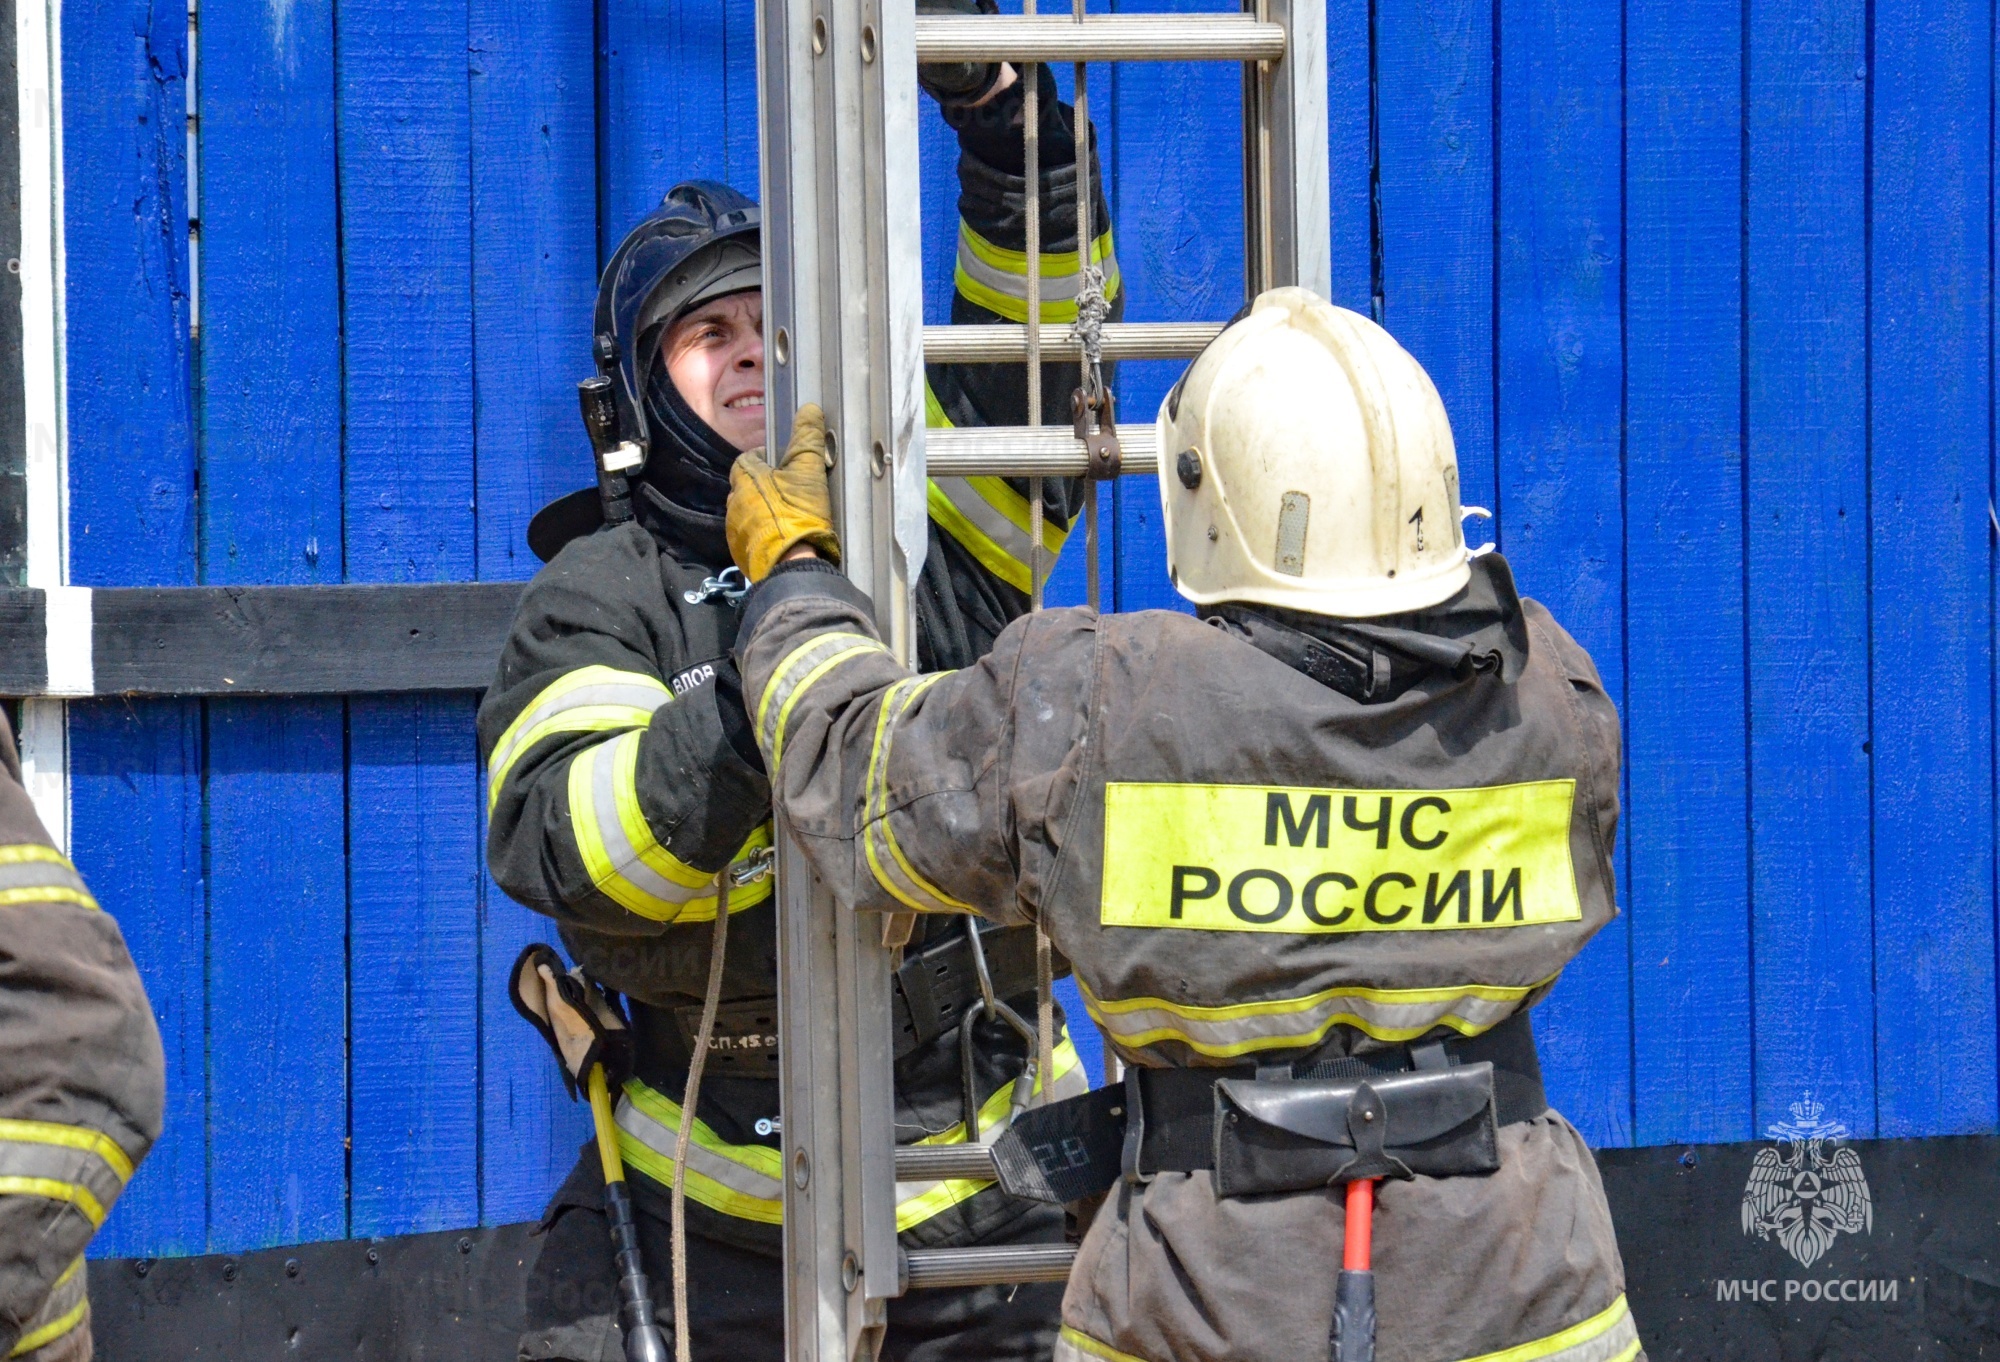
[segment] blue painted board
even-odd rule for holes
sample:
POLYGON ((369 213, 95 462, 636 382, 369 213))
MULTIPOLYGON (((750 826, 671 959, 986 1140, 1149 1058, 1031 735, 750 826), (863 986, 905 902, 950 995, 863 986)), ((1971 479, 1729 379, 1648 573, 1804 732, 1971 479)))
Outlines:
POLYGON ((1870 828, 1867 398, 1866 269, 1867 24, 1864 0, 1787 0, 1753 9, 1748 36, 1745 546, 1754 938, 1756 1129, 1761 1132, 1809 1095, 1860 1137, 1876 1134, 1870 828))
MULTIPOLYGON (((1462 502, 1491 509, 1494 498, 1494 198, 1492 6, 1470 0, 1425 0, 1377 8, 1376 48, 1382 324, 1423 364, 1445 403, 1456 445, 1462 502)), ((1489 523, 1475 519, 1466 525, 1474 546, 1491 539, 1489 523)))
MULTIPOLYGON (((85 585, 178 585, 194 581, 196 528, 186 187, 186 11, 106 0, 64 6, 62 58, 65 297, 70 580, 85 585)), ((97 1256, 148 1248, 199 1253, 207 1241, 201 821, 200 706, 191 702, 74 703, 69 709, 72 855, 124 932, 160 1022, 167 1060, 167 1130, 92 1246, 97 1256)))
POLYGON ((474 403, 476 428, 477 574, 482 580, 526 580, 539 565, 526 545, 526 522, 548 500, 594 482, 590 454, 579 419, 574 384, 595 371, 590 348, 596 272, 594 9, 589 0, 525 6, 493 0, 471 0, 468 6, 474 403))
POLYGON ((479 1223, 479 881, 479 782, 466 776, 475 759, 474 700, 464 694, 356 697, 349 701, 349 813, 356 836, 350 859, 352 1108, 351 1235, 403 1234, 479 1223))
POLYGON ((207 853, 228 855, 233 890, 212 889, 208 954, 209 1252, 343 1237, 347 1233, 346 868, 343 859, 343 703, 338 700, 246 699, 210 704, 207 717, 207 853))
POLYGON ((603 6, 600 88, 603 105, 598 153, 600 257, 607 257, 631 226, 655 206, 669 187, 692 177, 720 180, 755 198, 758 190, 755 156, 741 164, 732 163, 727 92, 722 73, 729 69, 730 7, 701 0, 633 0, 603 6))
MULTIPOLYGON (((482 869, 478 978, 481 1060, 479 1068, 481 1224, 502 1225, 540 1218, 549 1198, 576 1162, 579 1147, 593 1135, 587 1105, 569 1101, 551 1052, 513 1007, 507 992, 507 972, 523 948, 532 941, 560 946, 553 921, 511 901, 482 869)), ((485 829, 483 801, 478 807, 482 845, 485 829)))
MULTIPOLYGON (((1130 321, 1224 321, 1244 303, 1241 80, 1238 69, 1223 64, 1142 63, 1119 70, 1112 111, 1113 179, 1108 186, 1130 321)), ((1156 608, 1189 609, 1167 578, 1157 484, 1149 478, 1121 479, 1114 493, 1117 557, 1107 580, 1110 605, 1117 610, 1156 608)), ((1166 392, 1185 367, 1182 361, 1149 361, 1121 364, 1118 380, 1119 416, 1125 422, 1151 423, 1166 392)), ((1118 0, 1119 13, 1214 12, 1213 0, 1118 0)))
POLYGON ((1876 1043, 1878 1133, 1884 1137, 1991 1130, 1996 1122, 1992 604, 1991 115, 1991 6, 1974 0, 1933 0, 1874 9, 1870 315, 1872 598, 1876 1043))
POLYGON ((86 585, 167 585, 192 581, 195 549, 193 412, 191 407, 186 159, 186 11, 132 0, 81 0, 63 7, 63 162, 68 480, 71 580, 86 585))
MULTIPOLYGON (((1503 0, 1500 8, 1497 407, 1499 541, 1525 594, 1538 597, 1592 655, 1615 702, 1624 699, 1621 266, 1621 22, 1613 6, 1564 6, 1552 0, 1503 0)), ((1553 1102, 1596 1144, 1631 1140, 1630 977, 1625 923, 1620 919, 1598 935, 1535 1015, 1553 1102)))
POLYGON ((1749 910, 1741 399, 1742 203, 1741 5, 1735 0, 1682 0, 1628 7, 1626 41, 1626 539, 1628 804, 1622 832, 1628 851, 1633 1013, 1634 1137, 1641 1143, 1742 1141, 1754 1135, 1749 910))
POLYGON ((207 1247, 207 1184, 204 974, 206 923, 202 878, 202 814, 198 773, 201 765, 201 705, 196 701, 108 700, 73 703, 69 708, 71 818, 75 860, 102 906, 117 919, 154 1009, 166 1059, 164 1131, 90 1246, 93 1257, 201 1253, 207 1247))
POLYGON ((1374 258, 1373 187, 1375 144, 1371 114, 1371 5, 1369 0, 1326 0, 1330 227, 1333 303, 1372 316, 1374 258))
POLYGON ((204 581, 315 584, 342 581, 340 474, 341 306, 333 93, 334 27, 331 0, 308 0, 282 10, 227 5, 203 16, 199 35, 200 269, 201 566, 204 581))
MULTIPOLYGON (((278 18, 259 10, 220 11, 201 32, 200 133, 204 220, 200 254, 201 574, 205 582, 325 583, 341 580, 341 332, 333 128, 333 14, 324 3, 294 7, 278 18)), ((280 997, 297 988, 330 995, 333 1003, 289 1017, 275 1037, 278 1059, 305 1089, 342 1095, 339 1108, 287 1133, 301 1141, 302 1163, 297 1171, 244 1153, 268 1140, 282 1089, 217 1091, 210 1117, 213 1250, 274 1244, 304 1226, 308 1238, 339 1235, 346 1229, 345 1158, 337 1141, 345 1135, 344 985, 346 976, 343 775, 324 755, 342 750, 345 715, 338 701, 279 708, 285 702, 216 700, 207 704, 213 766, 207 788, 209 928, 234 957, 284 960, 280 997), (316 895, 302 922, 291 921, 292 902, 274 894, 269 869, 290 861, 293 881, 316 895)), ((273 1045, 270 1019, 210 969, 210 1050, 232 1056, 273 1045)))
MULTIPOLYGON (((577 414, 574 383, 594 370, 589 351, 597 241, 594 5, 588 0, 525 7, 488 0, 470 0, 471 215, 477 502, 477 573, 482 579, 523 580, 539 566, 524 541, 528 518, 548 500, 592 481, 590 457, 577 414)), ((537 1217, 571 1164, 588 1123, 563 1095, 553 1062, 507 1001, 504 972, 529 939, 554 941, 554 924, 505 899, 484 870, 484 782, 473 788, 473 856, 478 919, 473 974, 477 1018, 478 1205, 481 1224, 507 1224, 537 1217)), ((438 1067, 432 1073, 446 1085, 463 1083, 463 1074, 438 1067)))
MULTIPOLYGON (((411 7, 388 0, 350 0, 340 10, 339 99, 346 343, 344 481, 349 578, 377 582, 470 579, 476 570, 472 242, 472 149, 465 3, 411 7)), ((349 877, 351 894, 353 1230, 363 1235, 478 1223, 477 762, 465 697, 439 696, 420 701, 356 698, 350 702, 349 877), (386 1009, 397 1001, 424 1014, 419 1038, 386 1009)))

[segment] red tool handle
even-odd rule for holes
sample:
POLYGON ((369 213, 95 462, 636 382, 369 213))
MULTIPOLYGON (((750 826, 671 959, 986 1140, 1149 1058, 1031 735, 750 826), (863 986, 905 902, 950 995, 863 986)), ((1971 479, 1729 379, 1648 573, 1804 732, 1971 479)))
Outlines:
POLYGON ((1343 1268, 1348 1271, 1371 1271, 1371 1264, 1373 1199, 1374 1179, 1362 1179, 1347 1183, 1343 1268))

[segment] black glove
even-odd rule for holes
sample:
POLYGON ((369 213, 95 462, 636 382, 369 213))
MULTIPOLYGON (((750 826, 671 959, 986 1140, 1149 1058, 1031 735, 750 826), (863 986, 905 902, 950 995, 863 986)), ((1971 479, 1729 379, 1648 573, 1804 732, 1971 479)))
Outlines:
POLYGON ((509 978, 509 994, 518 1012, 543 1035, 555 1053, 572 1100, 576 1100, 594 1064, 603 1064, 608 1085, 614 1093, 632 1071, 631 1031, 612 997, 579 970, 565 970, 560 956, 547 944, 535 943, 527 947, 518 958, 509 978))
MULTIPOLYGON (((994 62, 927 63, 919 66, 919 85, 945 109, 963 108, 978 103, 989 96, 1002 77, 1003 64, 994 62)), ((997 0, 917 0, 916 13, 926 16, 963 16, 998 14, 997 0)))

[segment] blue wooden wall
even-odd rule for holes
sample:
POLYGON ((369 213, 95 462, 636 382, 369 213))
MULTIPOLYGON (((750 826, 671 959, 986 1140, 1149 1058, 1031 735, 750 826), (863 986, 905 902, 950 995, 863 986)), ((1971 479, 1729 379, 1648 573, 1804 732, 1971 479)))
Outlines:
MULTIPOLYGON (((1993 476, 1994 26, 1988 0, 1397 0, 1329 0, 1332 205, 1337 301, 1378 313, 1433 374, 1453 415, 1467 501, 1488 506, 1520 579, 1590 648, 1627 719, 1627 813, 1618 866, 1626 914, 1588 949, 1538 1016, 1555 1099, 1600 1144, 1749 1140, 1809 1091, 1859 1135, 1918 1136, 2000 1128, 1995 1011, 1993 476)), ((204 8, 195 34, 179 0, 68 0, 62 11, 72 574, 83 585, 523 579, 527 515, 589 475, 574 412, 596 261, 672 181, 700 174, 756 189, 752 9, 748 0, 309 0, 204 8)), ((503 966, 541 926, 485 879, 472 695, 428 699, 99 701, 71 706, 76 857, 125 928, 159 1011, 170 1063, 169 1130, 96 1245, 102 1254, 174 1254, 530 1218, 584 1132, 500 990, 503 966)), ((1130 319, 1223 318, 1240 303, 1239 96, 1234 69, 1135 65, 1094 79, 1130 319)), ((1116 607, 1169 606, 1152 485, 1134 480, 1104 499, 1116 607)), ((925 217, 933 314, 946 314, 954 188, 948 134, 927 114, 925 217)), ((1144 420, 1176 366, 1133 363, 1120 376, 1125 412, 1144 420)), ((1079 597, 1082 563, 1071 554, 1052 595, 1079 597)))

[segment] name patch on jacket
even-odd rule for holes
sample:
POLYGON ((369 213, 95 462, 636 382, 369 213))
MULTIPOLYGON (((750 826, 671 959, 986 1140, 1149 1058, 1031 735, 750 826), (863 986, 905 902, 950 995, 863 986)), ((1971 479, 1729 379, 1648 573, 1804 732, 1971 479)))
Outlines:
POLYGON ((1582 919, 1569 842, 1575 782, 1565 779, 1456 790, 1350 790, 1158 783, 1110 783, 1106 790, 1102 925, 1296 933, 1453 930, 1508 927, 1582 919))

